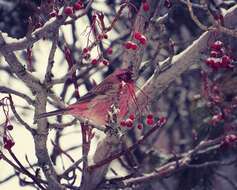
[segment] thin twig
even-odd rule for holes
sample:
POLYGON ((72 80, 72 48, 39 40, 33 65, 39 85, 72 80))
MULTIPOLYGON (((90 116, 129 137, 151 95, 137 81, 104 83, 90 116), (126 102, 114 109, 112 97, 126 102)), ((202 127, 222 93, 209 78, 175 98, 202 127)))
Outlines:
POLYGON ((15 108, 11 95, 9 93, 10 108, 11 106, 12 111, 17 119, 27 130, 31 132, 31 134, 35 134, 35 130, 34 129, 29 126, 31 125, 29 125, 20 117, 15 108))

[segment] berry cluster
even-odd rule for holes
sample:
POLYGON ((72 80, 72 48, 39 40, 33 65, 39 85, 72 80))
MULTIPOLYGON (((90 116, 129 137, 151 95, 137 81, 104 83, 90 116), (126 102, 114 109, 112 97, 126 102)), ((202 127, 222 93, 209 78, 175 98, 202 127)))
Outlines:
MULTIPOLYGON (((147 38, 139 32, 134 32, 133 37, 136 41, 140 42, 140 45, 141 43, 144 47, 147 43, 147 38)), ((138 47, 137 43, 130 41, 126 41, 128 42, 124 43, 124 47, 127 49, 130 49, 135 51, 139 48, 138 47)))
MULTIPOLYGON (((70 16, 72 16, 75 12, 80 10, 84 8, 83 2, 80 0, 76 2, 71 6, 68 6, 64 8, 64 11, 63 11, 65 15, 70 16)), ((60 19, 61 15, 57 14, 59 13, 59 11, 56 7, 49 15, 51 17, 59 17, 60 19)))
MULTIPOLYGON (((99 64, 100 63, 101 63, 106 66, 110 65, 109 64, 109 61, 106 59, 102 57, 101 57, 97 59, 92 59, 90 63, 95 66, 99 64)), ((88 48, 84 48, 82 51, 83 57, 85 60, 89 60, 91 56, 90 51, 90 49, 88 48)), ((112 48, 108 48, 106 51, 107 54, 109 55, 113 53, 113 52, 112 48)))
POLYGON ((233 64, 232 66, 233 61, 229 55, 227 54, 226 49, 224 46, 224 43, 220 41, 216 41, 211 45, 210 49, 211 49, 209 56, 206 60, 206 65, 207 65, 213 69, 213 70, 217 70, 223 68, 233 68, 233 64))
MULTIPOLYGON (((120 126, 123 127, 131 128, 134 127, 135 121, 136 119, 135 114, 130 114, 128 118, 126 120, 122 120, 120 123, 120 126)), ((146 124, 150 126, 152 126, 155 122, 154 123, 154 118, 153 114, 148 114, 146 117, 146 124)), ((165 117, 161 117, 157 122, 162 123, 166 122, 166 118, 165 117)), ((143 124, 140 122, 139 122, 136 127, 139 129, 142 129, 143 128, 143 124)))
POLYGON ((84 8, 83 3, 80 1, 77 2, 72 5, 74 6, 69 6, 65 7, 64 11, 65 15, 70 16, 71 16, 75 13, 73 12, 80 10, 84 8))
POLYGON ((223 84, 220 83, 220 79, 224 79, 228 76, 224 76, 231 72, 234 67, 234 57, 231 57, 230 53, 223 42, 217 39, 210 47, 209 58, 206 59, 205 64, 209 67, 203 67, 202 73, 203 85, 203 95, 207 101, 207 105, 211 111, 211 117, 208 123, 213 126, 221 125, 227 128, 233 124, 235 116, 235 112, 237 107, 237 103, 234 97, 227 100, 225 95, 229 93, 224 91, 223 84))

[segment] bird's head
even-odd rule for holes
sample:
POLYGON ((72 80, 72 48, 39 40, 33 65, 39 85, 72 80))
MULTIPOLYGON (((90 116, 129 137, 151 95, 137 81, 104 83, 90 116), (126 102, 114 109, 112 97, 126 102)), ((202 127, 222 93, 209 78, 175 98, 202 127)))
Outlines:
POLYGON ((131 69, 117 69, 115 72, 115 74, 119 81, 124 81, 125 83, 129 83, 134 82, 133 78, 133 74, 131 69))

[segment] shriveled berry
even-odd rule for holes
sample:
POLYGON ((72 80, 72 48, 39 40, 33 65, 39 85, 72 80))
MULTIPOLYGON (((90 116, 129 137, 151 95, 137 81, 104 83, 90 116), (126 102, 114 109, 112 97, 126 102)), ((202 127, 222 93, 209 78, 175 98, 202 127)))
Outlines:
POLYGON ((148 12, 150 8, 149 4, 147 3, 149 2, 144 2, 143 4, 143 8, 144 12, 148 12))
POLYGON ((73 14, 73 7, 69 6, 67 6, 66 8, 65 6, 64 13, 68 16, 72 16, 73 14))

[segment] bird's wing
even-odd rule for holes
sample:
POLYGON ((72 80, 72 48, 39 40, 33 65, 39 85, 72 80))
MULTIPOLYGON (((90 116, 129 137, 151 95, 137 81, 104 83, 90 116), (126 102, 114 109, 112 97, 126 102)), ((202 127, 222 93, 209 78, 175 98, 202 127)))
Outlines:
POLYGON ((93 90, 94 93, 100 95, 106 94, 106 92, 111 91, 109 90, 113 89, 114 85, 113 87, 114 83, 109 81, 104 82, 103 80, 103 82, 96 86, 93 90))
POLYGON ((113 83, 111 82, 105 82, 107 83, 102 82, 86 94, 80 98, 77 102, 78 103, 85 102, 89 101, 99 95, 107 95, 105 94, 113 88, 113 83))

